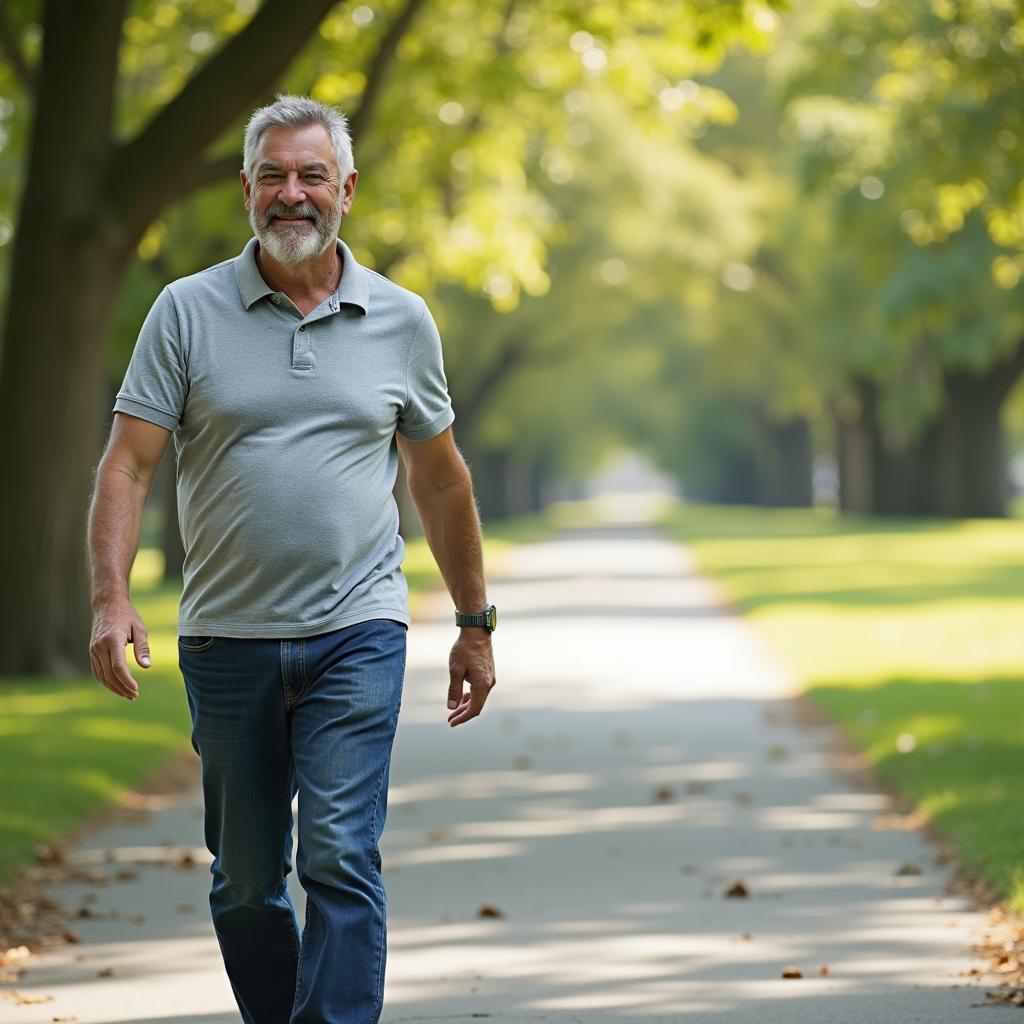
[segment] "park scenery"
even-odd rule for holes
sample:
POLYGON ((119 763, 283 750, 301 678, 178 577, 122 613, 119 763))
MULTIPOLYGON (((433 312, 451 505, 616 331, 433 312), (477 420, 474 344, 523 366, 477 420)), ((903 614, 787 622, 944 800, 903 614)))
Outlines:
MULTIPOLYGON (((77 1021, 81 1024, 228 1024, 239 1019, 210 920, 202 796, 175 636, 184 560, 172 443, 152 481, 131 576, 131 600, 150 632, 152 667, 128 661, 140 698, 120 701, 92 677, 87 513, 119 390, 145 316, 167 283, 238 256, 251 236, 239 181, 243 129, 252 111, 282 94, 310 96, 347 114, 360 177, 340 235, 361 264, 424 297, 440 331, 456 441, 470 469, 482 523, 488 599, 498 607, 495 687, 480 718, 450 731, 444 713, 454 612, 399 460, 395 489, 413 622, 381 847, 389 907, 385 1024, 486 1018, 498 1024, 874 1024, 1020 1021, 1024 1002, 1024 8, 1010 0, 17 0, 0 5, 0 1023, 77 1021)), ((292 871, 286 881, 302 917, 305 896, 292 871)))

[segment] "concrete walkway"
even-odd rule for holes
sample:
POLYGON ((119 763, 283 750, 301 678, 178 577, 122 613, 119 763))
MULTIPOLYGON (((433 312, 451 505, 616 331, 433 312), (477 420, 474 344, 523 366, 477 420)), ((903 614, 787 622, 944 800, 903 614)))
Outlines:
MULTIPOLYGON (((920 833, 887 826, 889 800, 831 769, 831 729, 796 724, 791 685, 741 620, 721 608, 714 588, 695 574, 686 551, 643 522, 618 521, 573 530, 513 552, 490 592, 501 613, 495 641, 498 684, 481 719, 453 730, 446 725, 447 654, 454 635, 447 599, 437 602, 438 620, 417 621, 410 633, 409 668, 391 778, 388 825, 382 844, 391 928, 384 1023, 487 1019, 497 1024, 642 1022, 646 1024, 886 1024, 1020 1021, 1019 1008, 986 1005, 983 986, 996 983, 968 948, 985 921, 944 889, 948 878, 920 833), (803 978, 781 977, 792 966, 803 978)), ((72 923, 83 940, 33 962, 16 988, 24 996, 53 1000, 20 1006, 0 996, 0 1022, 75 1020, 82 1024, 227 1024, 238 1020, 207 914, 208 855, 202 845, 200 798, 195 794, 138 825, 110 826, 74 854, 113 880, 120 860, 132 862, 124 881, 55 890, 70 907, 87 906, 89 915, 72 923)))

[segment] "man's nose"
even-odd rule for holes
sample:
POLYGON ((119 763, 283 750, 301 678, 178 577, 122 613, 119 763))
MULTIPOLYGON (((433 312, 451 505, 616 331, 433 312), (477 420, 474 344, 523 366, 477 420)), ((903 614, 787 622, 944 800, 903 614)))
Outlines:
POLYGON ((279 194, 281 201, 288 205, 294 205, 305 200, 306 196, 297 173, 293 172, 286 177, 284 182, 281 187, 279 194))

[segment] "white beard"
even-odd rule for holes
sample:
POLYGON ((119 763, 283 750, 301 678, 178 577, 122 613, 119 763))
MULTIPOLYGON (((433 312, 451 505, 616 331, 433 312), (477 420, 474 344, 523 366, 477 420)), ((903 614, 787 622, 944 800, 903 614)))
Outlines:
POLYGON ((310 204, 288 210, 281 204, 275 203, 268 208, 265 220, 283 213, 310 215, 314 223, 303 222, 302 226, 287 226, 270 223, 261 223, 253 203, 248 213, 250 224, 262 248, 275 260, 283 264, 295 265, 318 257, 336 242, 342 218, 343 195, 339 195, 338 203, 326 213, 322 215, 310 204))

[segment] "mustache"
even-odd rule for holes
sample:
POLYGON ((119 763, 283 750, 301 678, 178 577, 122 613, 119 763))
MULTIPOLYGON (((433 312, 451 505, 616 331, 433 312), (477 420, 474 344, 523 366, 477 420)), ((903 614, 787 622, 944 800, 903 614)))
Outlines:
POLYGON ((294 218, 308 217, 313 221, 315 226, 319 226, 321 217, 317 208, 310 203, 289 207, 279 202, 275 202, 268 207, 264 215, 263 227, 268 227, 273 217, 294 218))

